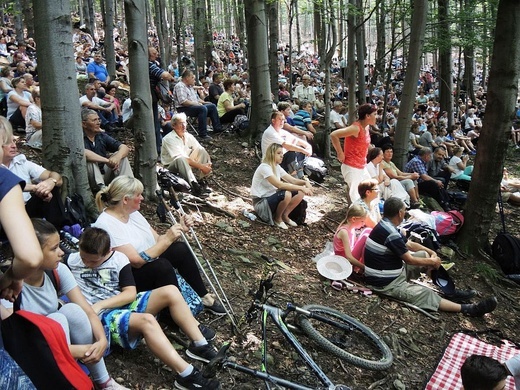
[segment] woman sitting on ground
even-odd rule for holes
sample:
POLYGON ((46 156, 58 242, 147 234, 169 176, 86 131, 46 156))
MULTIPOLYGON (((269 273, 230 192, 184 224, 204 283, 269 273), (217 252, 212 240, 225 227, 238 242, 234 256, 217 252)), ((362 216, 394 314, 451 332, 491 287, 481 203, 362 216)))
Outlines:
POLYGON ((162 235, 158 234, 139 211, 142 199, 143 185, 139 180, 128 176, 118 176, 109 185, 98 192, 96 196, 96 203, 101 213, 94 225, 107 231, 111 239, 111 246, 114 250, 124 253, 129 259, 132 265, 133 274, 138 292, 152 290, 163 286, 172 284, 178 287, 178 282, 174 271, 174 267, 201 298, 206 310, 216 315, 226 315, 225 311, 221 304, 208 292, 203 282, 194 257, 187 244, 180 240, 182 231, 186 232, 192 223, 192 219, 186 216, 182 217, 180 223, 171 227, 162 235))
POLYGON ((362 229, 365 224, 367 213, 364 207, 358 204, 353 204, 348 210, 345 219, 339 225, 334 236, 333 241, 334 250, 335 254, 345 257, 351 263, 354 268, 354 272, 361 274, 364 272, 364 264, 363 257, 366 239, 372 230, 371 228, 366 228, 362 229))
POLYGON ((358 186, 358 191, 360 198, 355 201, 353 205, 357 204, 362 206, 365 210, 367 214, 366 215, 364 223, 364 226, 372 228, 381 220, 381 214, 379 206, 380 200, 378 182, 374 179, 368 179, 360 182, 358 186))
POLYGON ((89 370, 96 389, 128 389, 120 385, 108 374, 103 357, 105 351, 108 345, 103 326, 98 317, 83 295, 70 270, 65 264, 61 263, 64 253, 60 248, 60 237, 58 232, 52 224, 42 219, 32 219, 34 229, 43 253, 43 261, 39 269, 29 277, 25 279, 20 298, 14 303, 21 309, 46 316, 58 322, 62 327, 65 333, 71 354, 74 358, 82 361, 89 370), (44 270, 56 270, 59 282, 57 292, 51 278, 46 274, 44 270), (58 309, 59 305, 58 296, 66 295, 70 302, 58 309))
POLYGON ((245 115, 246 105, 245 103, 241 103, 235 106, 234 101, 233 94, 235 90, 235 81, 231 79, 228 79, 223 82, 224 92, 220 96, 217 103, 217 109, 219 118, 221 123, 233 123, 236 116, 241 115, 245 115))
POLYGON ((476 150, 472 142, 470 137, 465 136, 463 132, 458 124, 454 124, 451 128, 447 137, 448 140, 454 140, 458 145, 462 146, 467 153, 474 155, 476 154, 476 150))
POLYGON ((34 102, 30 92, 27 89, 25 79, 22 77, 16 77, 11 81, 14 89, 7 94, 7 118, 11 123, 14 129, 21 128, 25 130, 26 125, 25 120, 26 109, 34 102))
POLYGON ((375 147, 368 151, 367 160, 367 170, 371 178, 378 181, 381 197, 384 201, 385 200, 392 196, 401 199, 409 209, 410 206, 410 196, 398 180, 388 177, 382 167, 383 154, 382 149, 378 147, 375 147))
POLYGON ((397 166, 392 162, 393 154, 393 146, 389 144, 382 146, 383 158, 381 164, 382 168, 387 176, 391 179, 395 179, 399 180, 401 184, 410 196, 411 203, 410 208, 416 208, 420 206, 418 185, 416 181, 419 177, 419 173, 411 173, 403 172, 397 168, 397 166))
POLYGON ((27 146, 37 149, 42 149, 42 120, 41 101, 39 88, 35 88, 32 92, 32 96, 35 104, 32 104, 28 107, 25 115, 26 129, 26 142, 27 146))
POLYGON ((282 229, 288 229, 287 225, 292 226, 297 226, 296 222, 290 219, 289 215, 300 203, 303 199, 304 195, 312 195, 312 186, 308 181, 294 178, 285 171, 280 165, 283 159, 283 150, 281 145, 274 143, 267 148, 266 153, 262 162, 255 172, 252 181, 251 192, 255 209, 260 218, 267 222, 273 221, 276 226, 282 229), (269 209, 265 212, 263 199, 267 202, 269 209))
POLYGON ((467 166, 467 162, 469 159, 469 155, 462 155, 464 151, 464 147, 459 147, 454 150, 454 154, 451 158, 448 165, 452 168, 451 179, 454 180, 458 180, 471 181, 471 177, 473 170, 473 166, 467 166))

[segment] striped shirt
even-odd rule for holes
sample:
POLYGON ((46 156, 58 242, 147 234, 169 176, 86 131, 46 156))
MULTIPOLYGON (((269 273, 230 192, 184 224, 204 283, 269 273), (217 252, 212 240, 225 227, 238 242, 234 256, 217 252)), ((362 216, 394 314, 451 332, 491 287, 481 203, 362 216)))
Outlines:
POLYGON ((401 257, 408 251, 406 244, 406 238, 401 235, 393 223, 385 217, 374 228, 367 239, 364 254, 366 283, 378 287, 384 287, 390 283, 401 274, 404 264, 401 257))

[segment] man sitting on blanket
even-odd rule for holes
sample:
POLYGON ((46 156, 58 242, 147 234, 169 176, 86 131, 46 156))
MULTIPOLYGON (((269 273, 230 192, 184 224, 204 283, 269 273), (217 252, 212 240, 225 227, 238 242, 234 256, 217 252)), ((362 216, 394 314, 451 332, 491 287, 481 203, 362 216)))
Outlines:
POLYGON ((366 283, 372 286, 373 290, 400 300, 411 303, 425 310, 455 312, 461 312, 471 316, 480 317, 494 310, 498 304, 495 297, 488 298, 478 303, 470 304, 459 304, 452 301, 464 301, 474 296, 476 292, 456 290, 449 300, 442 298, 431 289, 408 282, 409 276, 413 271, 418 276, 421 267, 435 269, 441 267, 441 260, 434 251, 418 243, 408 241, 396 228, 404 219, 406 208, 405 204, 398 198, 392 197, 385 201, 383 219, 374 227, 367 240, 364 254, 366 283))

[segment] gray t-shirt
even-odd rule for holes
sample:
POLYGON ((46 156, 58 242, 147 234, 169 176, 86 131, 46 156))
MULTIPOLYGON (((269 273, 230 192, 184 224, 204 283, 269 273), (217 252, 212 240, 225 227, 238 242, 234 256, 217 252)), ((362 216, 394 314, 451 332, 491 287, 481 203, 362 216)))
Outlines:
POLYGON ((48 275, 44 273, 44 284, 40 287, 31 286, 25 283, 23 284, 20 308, 28 311, 46 316, 57 311, 58 309, 58 296, 65 295, 78 285, 77 284, 71 272, 66 265, 59 263, 57 270, 59 278, 59 290, 57 293, 52 282, 48 275))

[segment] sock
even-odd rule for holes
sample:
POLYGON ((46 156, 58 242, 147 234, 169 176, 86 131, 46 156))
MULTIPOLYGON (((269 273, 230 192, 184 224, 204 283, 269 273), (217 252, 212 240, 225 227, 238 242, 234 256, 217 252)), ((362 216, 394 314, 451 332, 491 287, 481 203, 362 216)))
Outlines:
POLYGON ((210 293, 208 293, 201 298, 203 299, 201 299, 204 306, 212 306, 214 302, 214 299, 210 293))
POLYGON ((193 373, 194 367, 190 364, 185 370, 179 373, 179 375, 182 377, 186 377, 193 373))
POLYGON ((112 378, 110 376, 106 381, 102 381, 100 382, 96 381, 97 388, 104 389, 106 386, 107 388, 108 383, 110 382, 112 378))
POLYGON ((195 347, 199 347, 203 346, 208 345, 208 343, 206 339, 204 337, 202 340, 194 341, 192 342, 195 347))

